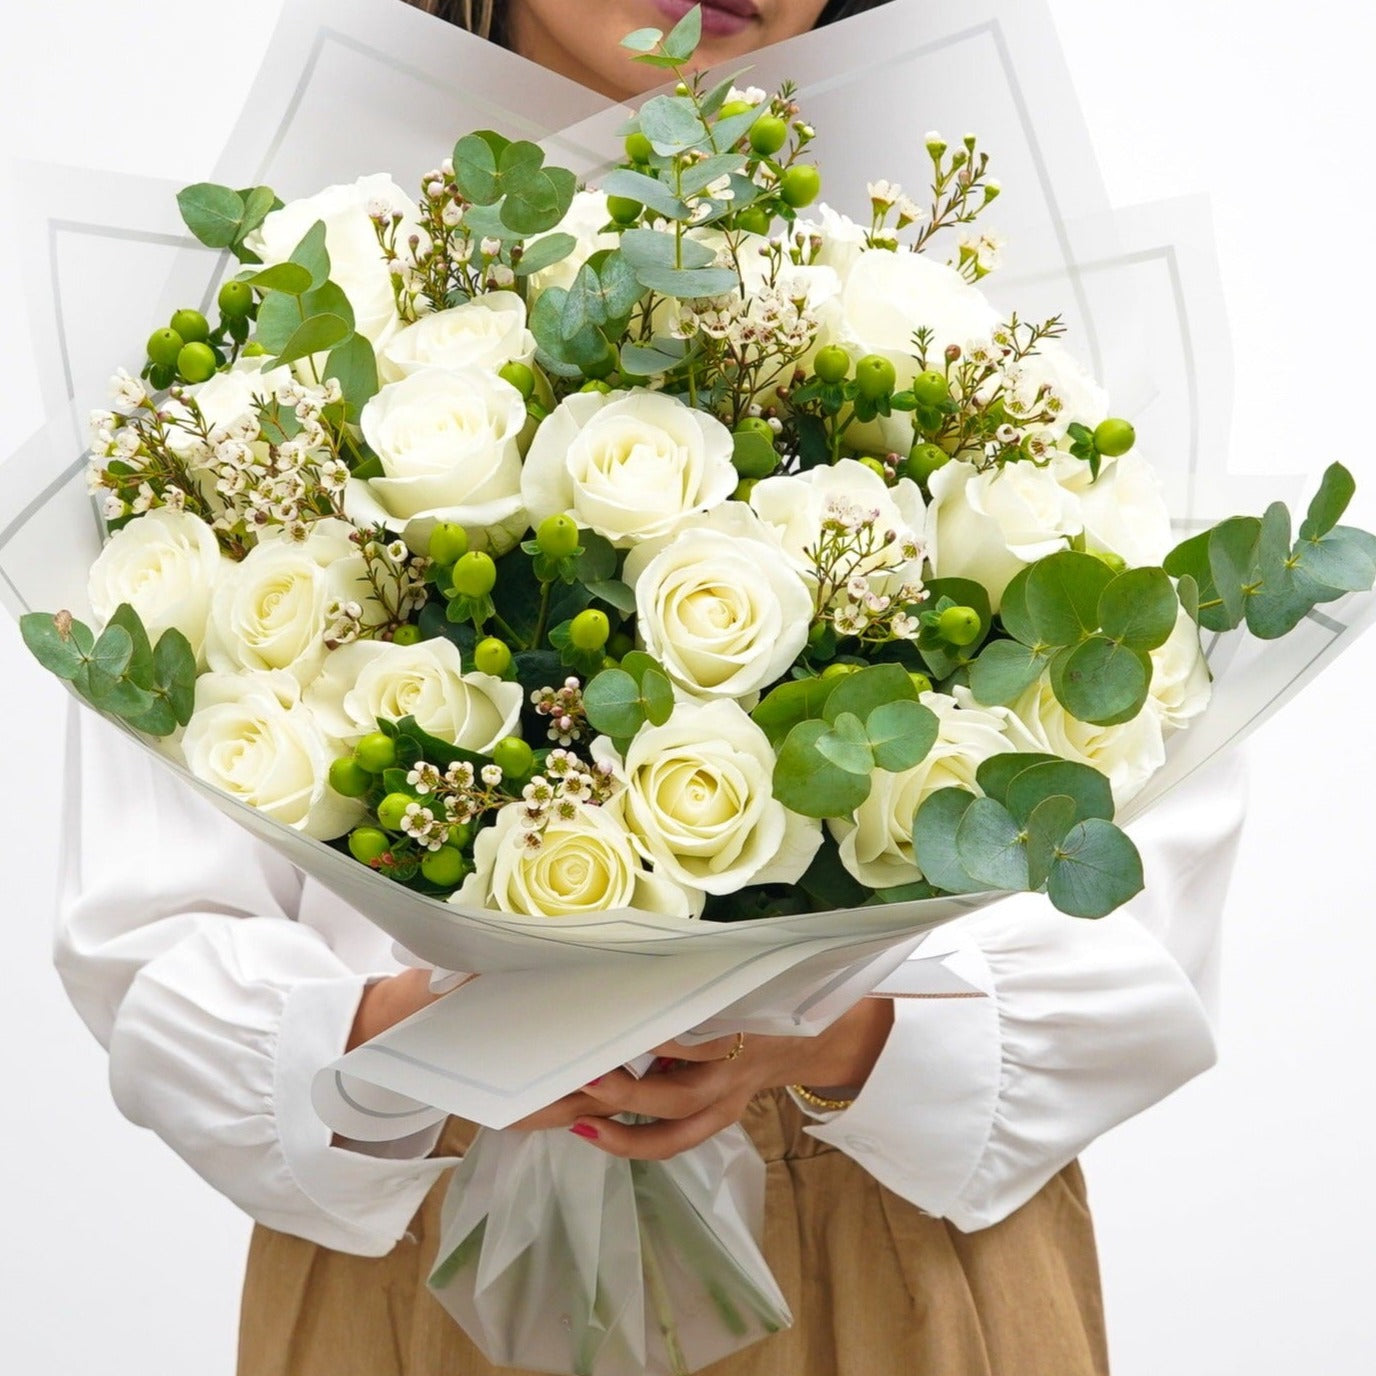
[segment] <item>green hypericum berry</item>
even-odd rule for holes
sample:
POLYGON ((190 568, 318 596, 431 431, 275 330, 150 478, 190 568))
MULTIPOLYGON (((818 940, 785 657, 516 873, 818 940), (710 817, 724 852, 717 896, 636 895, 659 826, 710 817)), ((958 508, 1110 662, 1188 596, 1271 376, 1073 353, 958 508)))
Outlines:
POLYGON ((814 369, 818 377, 825 383, 836 383, 843 382, 849 374, 850 366, 850 359, 846 350, 838 345, 828 345, 819 351, 814 362, 814 369))
POLYGON ((610 625, 606 614, 596 608, 589 608, 577 614, 572 620, 569 633, 572 644, 578 649, 588 651, 601 650, 606 644, 610 634, 610 625))
POLYGON ((570 556, 579 545, 579 532, 577 524, 569 515, 561 513, 548 516, 542 520, 536 531, 536 541, 541 552, 552 558, 564 558, 570 556))
POLYGON ((929 677, 924 673, 917 671, 909 671, 909 678, 915 689, 919 694, 932 691, 933 685, 929 677))
POLYGON ((468 821, 450 826, 448 834, 448 843, 456 848, 465 849, 471 845, 477 829, 473 822, 468 821))
POLYGON ((938 407, 950 400, 949 385, 944 375, 934 370, 927 370, 917 376, 912 385, 912 390, 916 399, 921 406, 928 408, 938 407))
POLYGON ((779 192, 786 204, 796 209, 809 205, 817 198, 821 189, 821 177, 817 167, 806 164, 796 164, 785 171, 780 181, 779 192))
POLYGON ((365 795, 373 784, 373 776, 361 766, 353 756, 344 756, 333 760, 328 772, 329 784, 334 791, 345 797, 356 798, 365 795))
POLYGON ((364 735, 355 745, 353 757, 361 768, 375 775, 383 772, 396 764, 397 755, 395 741, 383 732, 378 731, 364 735))
POLYGON ((149 338, 147 344, 148 359, 155 365, 170 368, 175 368, 179 354, 185 343, 181 335, 169 327, 154 332, 149 338))
POLYGON ((481 672, 499 677, 505 673, 511 664, 512 656, 509 647, 501 640, 495 637, 487 637, 477 643, 474 650, 474 666, 481 672))
POLYGON ((218 294, 217 305, 222 315, 228 318, 243 318, 249 314, 253 306, 254 296, 252 288, 245 282, 230 280, 223 284, 218 294))
POLYGON ((1135 428, 1127 421, 1120 418, 1108 418, 1099 423, 1093 434, 1094 445, 1100 454, 1111 458, 1120 456, 1132 449, 1135 443, 1135 428))
POLYGON ((503 772, 504 776, 511 779, 521 779, 530 774, 534 764, 534 753, 529 744, 519 737, 509 736, 498 741, 492 751, 492 760, 503 772))
POLYGON ((1123 573, 1127 567, 1126 562, 1123 556, 1111 550, 1090 550, 1091 554, 1116 573, 1123 573))
POLYGON ((468 552, 468 538, 463 527, 453 522, 438 522, 430 536, 427 549, 428 557, 439 565, 446 566, 454 564, 468 552))
POLYGON ((637 130, 626 136, 624 148, 628 159, 633 162, 643 164, 649 162, 653 154, 653 147, 647 136, 637 130))
POLYGON ((188 383, 199 383, 207 380, 217 372, 217 361, 213 350, 204 342, 185 343, 177 355, 176 365, 179 375, 188 383))
POLYGON ((507 364, 499 370, 499 376, 515 388, 523 398, 528 400, 535 390, 535 377, 533 371, 525 364, 514 361, 507 364))
POLYGON ((759 416, 747 416, 738 423, 733 433, 738 434, 755 433, 773 444, 775 436, 774 430, 767 420, 759 416))
POLYGON ((385 832, 373 827, 360 827, 351 832, 348 838, 348 847, 352 855, 358 860, 364 863, 369 863, 387 852, 391 844, 390 839, 385 832))
POLYGON ((937 630, 942 639, 955 646, 962 647, 971 644, 979 637, 982 628, 980 616, 974 609, 966 606, 949 607, 939 615, 937 630))
POLYGON ((392 635, 392 643, 403 646, 412 646, 419 643, 422 638, 420 630, 416 625, 405 623, 395 628, 392 635))
POLYGON ((149 370, 149 383, 155 391, 162 391, 171 387, 178 380, 174 365, 153 364, 149 370))
POLYGON ((773 114, 765 114, 756 120, 749 132, 749 142, 753 151, 763 156, 771 156, 779 151, 788 140, 788 126, 785 120, 773 114))
POLYGON ((832 679, 850 675, 860 671, 863 666, 847 662, 837 661, 826 666, 821 673, 822 679, 832 679))
POLYGON ((911 450, 903 466, 904 475, 916 482, 925 485, 936 471, 951 460, 951 455, 937 445, 929 442, 917 443, 911 450))
POLYGON ((180 335, 185 342, 190 343, 208 341, 210 332, 209 323, 202 313, 193 309, 182 309, 175 312, 170 321, 170 327, 180 335))
MULTIPOLYGON (((618 350, 608 342, 601 358, 591 363, 580 366, 584 376, 599 383, 617 369, 620 360, 618 350)), ((609 391, 610 387, 600 385, 592 390, 609 391)))
POLYGON ((761 205, 750 205, 739 211, 735 217, 735 225, 740 231, 760 235, 768 235, 772 222, 772 215, 761 205))
POLYGON ((856 365, 856 383, 860 396, 871 402, 892 394, 896 383, 896 371, 893 363, 882 355, 870 354, 861 358, 856 365))
POLYGON ((421 859, 421 872, 425 879, 431 883, 441 887, 452 887, 458 884, 468 871, 469 866, 463 854, 452 846, 444 845, 437 850, 428 852, 421 859))
POLYGON ((725 102, 718 112, 718 119, 723 120, 732 118, 745 113, 753 108, 749 102, 737 99, 725 102))
POLYGON ((609 215, 617 224, 628 225, 634 223, 640 216, 644 209, 643 204, 630 198, 612 195, 607 197, 607 207, 609 215))
POLYGON ((731 495, 734 500, 748 502, 755 488, 760 480, 756 478, 742 478, 737 484, 731 495))
POLYGON ((633 638, 622 629, 612 634, 607 647, 609 654, 619 660, 632 651, 635 647, 633 638))
POLYGON ((889 476, 883 461, 872 455, 862 455, 857 458, 861 464, 869 469, 886 482, 889 476))
POLYGON ((386 795, 379 804, 377 810, 378 820, 382 827, 391 832, 401 831, 401 825, 407 810, 415 800, 408 793, 394 792, 386 795))
POLYGON ((482 597, 489 593, 495 585, 497 575, 494 561, 486 553, 471 551, 462 556, 454 565, 452 574, 453 586, 459 594, 472 598, 482 597))

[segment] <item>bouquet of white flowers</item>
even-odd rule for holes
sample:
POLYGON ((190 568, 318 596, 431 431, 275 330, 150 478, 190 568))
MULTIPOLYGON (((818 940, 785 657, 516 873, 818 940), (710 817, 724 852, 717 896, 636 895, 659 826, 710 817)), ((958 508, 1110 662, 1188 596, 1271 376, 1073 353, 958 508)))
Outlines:
MULTIPOLYGON (((811 127, 789 84, 772 93, 693 73, 697 10, 670 32, 633 33, 625 43, 677 84, 625 121, 620 162, 591 190, 532 143, 487 130, 464 135, 411 196, 384 174, 283 203, 269 186, 194 185, 177 202, 194 237, 238 260, 207 311, 184 305, 149 336, 140 373, 116 378, 115 406, 93 416, 89 472, 109 537, 89 573, 90 626, 67 612, 28 612, 21 625, 32 652, 93 706, 143 735, 239 819, 332 885, 428 965, 502 978, 504 1063, 472 1066, 446 1037, 449 999, 342 1060, 319 1084, 322 1113, 354 1137, 399 1135, 458 1111, 498 1128, 610 1066, 685 1030, 816 1030, 885 977, 932 926, 1004 892, 1038 890, 1073 917, 1102 917, 1143 887, 1141 859, 1114 817, 1167 765, 1167 742, 1208 708, 1212 681, 1199 636, 1242 626, 1268 640, 1376 578, 1376 537, 1340 522, 1354 485, 1341 465, 1330 467, 1296 533, 1282 503, 1174 539, 1162 488, 1101 390, 1061 341, 1062 321, 1004 315, 981 292, 1000 241, 974 224, 1000 193, 979 140, 925 137, 932 184, 920 204, 890 182, 873 182, 859 221, 822 206, 811 127), (553 985, 589 993, 574 1050, 521 1031, 553 985), (636 988, 616 1010, 590 1008, 629 960, 636 988)), ((434 1286, 495 1361, 570 1371, 692 1370, 789 1319, 746 1224, 759 1205, 755 1163, 739 1131, 663 1167, 627 1166, 562 1139, 487 1137, 462 1165, 434 1286)))

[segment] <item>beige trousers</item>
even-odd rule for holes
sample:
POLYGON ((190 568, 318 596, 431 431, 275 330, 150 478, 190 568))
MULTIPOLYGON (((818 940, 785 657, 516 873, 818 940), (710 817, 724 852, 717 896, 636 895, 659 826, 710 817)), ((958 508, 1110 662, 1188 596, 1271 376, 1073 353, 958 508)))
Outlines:
MULTIPOLYGON (((850 1158, 802 1132, 806 1120, 783 1092, 757 1097, 744 1122, 768 1166, 764 1252, 793 1310, 796 1325, 710 1367, 704 1376, 1106 1376, 1107 1358, 1093 1229, 1078 1164, 1069 1165, 1021 1209, 991 1228, 968 1234, 923 1213, 881 1186, 850 1158)), ((490 1366, 425 1288, 437 1243, 443 1179, 426 1199, 407 1237, 384 1259, 350 1256, 259 1227, 252 1237, 241 1315, 239 1376, 488 1376, 511 1369, 490 1366)), ((451 1121, 440 1150, 460 1153, 473 1128, 451 1121)))

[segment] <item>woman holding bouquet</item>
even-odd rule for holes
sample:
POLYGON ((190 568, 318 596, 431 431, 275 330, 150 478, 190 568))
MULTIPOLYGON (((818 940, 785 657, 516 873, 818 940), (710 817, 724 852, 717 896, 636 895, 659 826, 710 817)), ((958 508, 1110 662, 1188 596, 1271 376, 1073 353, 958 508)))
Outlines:
MULTIPOLYGON (((1188 785, 1133 833, 1152 880, 1147 893, 1102 922, 1075 922, 1032 895, 1009 899, 940 929, 922 946, 901 999, 866 998, 817 1039, 742 1037, 656 1048, 663 1060, 640 1082, 619 1069, 516 1126, 576 1133, 593 1151, 662 1160, 742 1121, 768 1165, 765 1253, 793 1308, 797 1325, 710 1369, 724 1376, 868 1376, 897 1367, 955 1376, 1102 1376, 1108 1367, 1092 1229, 1076 1155, 1097 1136, 1209 1066, 1214 1056, 1209 1021, 1217 924, 1240 817, 1236 771, 1217 771, 1188 785)), ((110 1050, 112 1091, 125 1115, 156 1130, 205 1177, 255 1218, 241 1326, 240 1376, 479 1376, 494 1371, 424 1288, 438 1239, 441 1179, 472 1133, 464 1123, 381 1148, 331 1139, 309 1100, 315 1071, 429 1002, 427 971, 396 971, 387 937, 84 713, 70 752, 82 768, 57 961, 73 1001, 110 1050)), ((688 7, 680 0, 513 0, 508 5, 441 1, 420 6, 501 40, 541 64, 618 98, 652 84, 655 72, 632 65, 615 45, 629 29, 671 21, 688 7)), ((816 0, 716 0, 706 6, 703 62, 723 61, 874 5, 816 0)))

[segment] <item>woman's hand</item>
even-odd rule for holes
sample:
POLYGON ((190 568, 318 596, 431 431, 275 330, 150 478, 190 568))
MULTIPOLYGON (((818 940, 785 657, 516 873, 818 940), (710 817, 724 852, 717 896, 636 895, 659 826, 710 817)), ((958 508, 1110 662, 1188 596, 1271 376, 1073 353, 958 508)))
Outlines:
POLYGON ((669 1043, 654 1050, 668 1065, 638 1079, 623 1070, 612 1071, 515 1127, 566 1127, 612 1155, 640 1159, 664 1160, 698 1144, 741 1118, 751 1099, 762 1090, 801 1083, 811 1088, 840 1087, 855 1090, 865 1083, 892 1026, 892 1002, 886 999, 865 998, 817 1037, 746 1036, 740 1055, 729 1056, 738 1040, 730 1036, 693 1046, 669 1043), (624 1113, 648 1116, 658 1121, 641 1124, 617 1123, 612 1115, 624 1113))
POLYGON ((442 997, 430 992, 431 969, 409 968, 401 973, 383 978, 364 987, 346 1046, 346 1051, 350 1051, 442 997))

